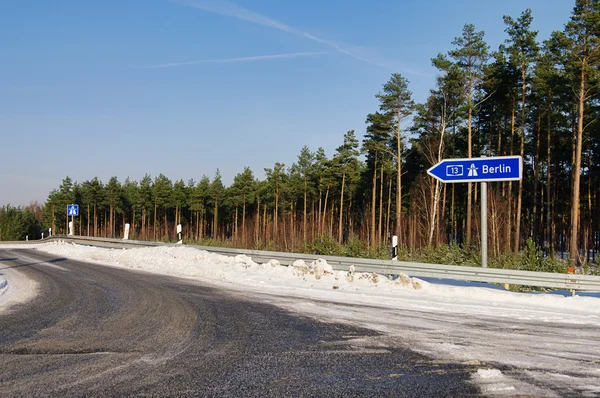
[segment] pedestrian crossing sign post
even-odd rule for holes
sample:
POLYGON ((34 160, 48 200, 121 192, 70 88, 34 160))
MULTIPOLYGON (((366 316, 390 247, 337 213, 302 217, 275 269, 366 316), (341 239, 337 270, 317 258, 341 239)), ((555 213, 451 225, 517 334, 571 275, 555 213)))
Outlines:
POLYGON ((73 217, 79 215, 79 208, 78 204, 68 204, 67 207, 67 216, 71 216, 71 221, 69 224, 69 229, 68 234, 70 235, 74 235, 74 228, 73 217))
POLYGON ((67 205, 67 215, 70 216, 78 216, 79 212, 79 208, 78 204, 71 204, 67 205))

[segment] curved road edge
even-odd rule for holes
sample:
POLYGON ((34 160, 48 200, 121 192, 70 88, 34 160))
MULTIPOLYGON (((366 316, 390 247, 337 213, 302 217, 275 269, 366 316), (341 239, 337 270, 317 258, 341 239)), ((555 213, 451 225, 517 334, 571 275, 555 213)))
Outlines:
MULTIPOLYGON (((16 305, 23 304, 35 298, 39 292, 39 284, 34 280, 18 270, 17 266, 6 264, 15 258, 11 250, 3 250, 4 255, 0 256, 0 314, 4 314, 13 310, 16 305)), ((0 249, 4 248, 0 244, 0 249)))

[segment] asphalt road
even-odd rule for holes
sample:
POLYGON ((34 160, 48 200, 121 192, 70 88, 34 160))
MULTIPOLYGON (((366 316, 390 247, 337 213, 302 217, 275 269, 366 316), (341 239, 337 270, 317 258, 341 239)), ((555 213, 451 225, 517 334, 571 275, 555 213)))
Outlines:
POLYGON ((269 304, 250 299, 240 294, 197 282, 74 261, 31 250, 0 250, 0 273, 8 268, 19 271, 39 282, 40 291, 36 298, 0 316, 0 396, 185 396, 246 397, 320 396, 335 397, 369 396, 378 397, 450 397, 479 396, 480 392, 468 379, 472 370, 469 366, 438 361, 403 348, 357 345, 352 342, 377 335, 375 331, 301 317, 269 304))

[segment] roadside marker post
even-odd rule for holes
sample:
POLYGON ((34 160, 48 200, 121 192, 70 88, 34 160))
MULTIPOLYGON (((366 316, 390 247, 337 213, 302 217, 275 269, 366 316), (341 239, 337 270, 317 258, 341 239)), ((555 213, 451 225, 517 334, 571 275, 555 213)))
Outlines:
POLYGON ((444 159, 427 170, 428 174, 444 183, 475 182, 479 182, 481 190, 481 259, 482 267, 487 267, 488 259, 488 250, 487 243, 488 239, 487 192, 487 183, 497 181, 506 181, 521 180, 523 172, 523 161, 521 156, 509 156, 487 157, 483 157, 477 158, 444 159))

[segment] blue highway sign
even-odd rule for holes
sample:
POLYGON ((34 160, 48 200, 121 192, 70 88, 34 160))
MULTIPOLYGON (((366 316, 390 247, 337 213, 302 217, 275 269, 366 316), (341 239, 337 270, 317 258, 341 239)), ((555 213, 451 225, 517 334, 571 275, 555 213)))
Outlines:
POLYGON ((497 157, 466 158, 462 159, 444 159, 426 171, 429 175, 438 179, 445 183, 472 182, 487 182, 500 181, 521 180, 523 169, 521 156, 501 156, 497 157))
POLYGON ((67 207, 67 216, 78 216, 79 212, 79 209, 78 204, 68 204, 67 207))

